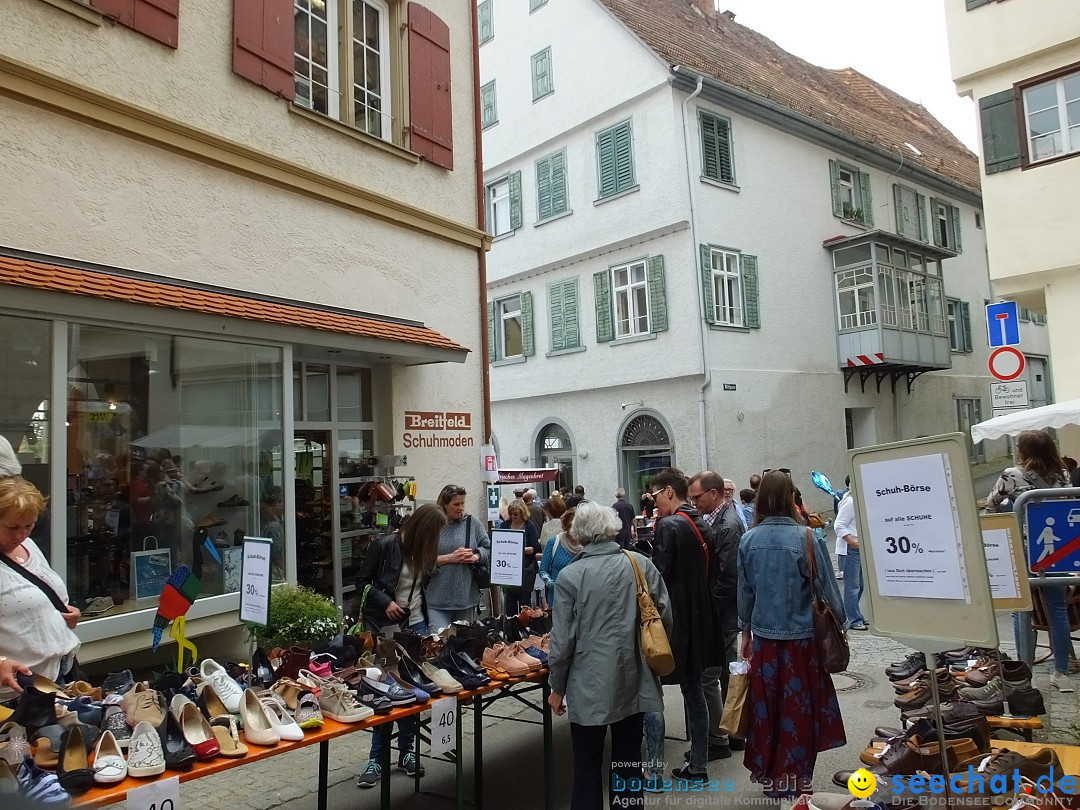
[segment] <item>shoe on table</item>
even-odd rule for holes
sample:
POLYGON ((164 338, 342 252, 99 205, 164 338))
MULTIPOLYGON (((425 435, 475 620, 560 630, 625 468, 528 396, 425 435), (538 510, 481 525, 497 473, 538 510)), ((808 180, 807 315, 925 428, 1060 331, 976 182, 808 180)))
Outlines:
POLYGON ((230 677, 224 667, 212 659, 205 659, 200 666, 200 676, 214 691, 230 713, 235 713, 239 712, 242 696, 242 690, 235 680, 230 677))
POLYGON ((425 770, 419 762, 418 758, 414 752, 410 751, 400 755, 397 766, 399 770, 404 771, 409 778, 414 778, 418 775, 422 778, 425 774, 425 770))
POLYGON ((1050 679, 1050 685, 1062 692, 1074 692, 1075 688, 1068 674, 1064 672, 1058 672, 1056 670, 1050 679))
POLYGON ((369 789, 374 787, 380 783, 382 777, 380 764, 374 760, 369 760, 366 766, 357 779, 356 783, 358 788, 369 789))
POLYGON ((133 688, 135 684, 132 673, 128 668, 118 673, 112 673, 107 676, 104 681, 101 689, 102 693, 106 696, 114 694, 119 695, 124 695, 133 688))

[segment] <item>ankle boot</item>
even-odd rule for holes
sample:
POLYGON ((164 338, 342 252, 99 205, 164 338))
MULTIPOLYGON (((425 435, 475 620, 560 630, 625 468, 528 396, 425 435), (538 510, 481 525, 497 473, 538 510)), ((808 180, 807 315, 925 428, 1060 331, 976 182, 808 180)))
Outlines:
POLYGON ((9 720, 27 729, 27 733, 32 733, 43 727, 58 724, 58 720, 56 712, 56 694, 43 692, 32 686, 26 686, 9 720))

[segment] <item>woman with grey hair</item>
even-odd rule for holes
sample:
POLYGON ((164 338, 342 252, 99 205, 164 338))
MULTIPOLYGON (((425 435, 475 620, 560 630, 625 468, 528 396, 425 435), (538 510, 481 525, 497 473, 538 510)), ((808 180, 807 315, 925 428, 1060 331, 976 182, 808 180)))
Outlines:
POLYGON ((603 805, 603 756, 605 737, 610 726, 612 770, 609 779, 611 805, 643 806, 641 758, 644 713, 664 711, 660 682, 648 665, 640 648, 636 579, 633 560, 641 570, 667 632, 671 630, 671 608, 666 586, 652 562, 636 552, 624 552, 614 539, 622 524, 612 508, 586 501, 577 506, 570 531, 583 548, 577 559, 562 570, 556 581, 549 659, 550 706, 559 715, 569 712, 574 764, 571 810, 599 810, 603 805))

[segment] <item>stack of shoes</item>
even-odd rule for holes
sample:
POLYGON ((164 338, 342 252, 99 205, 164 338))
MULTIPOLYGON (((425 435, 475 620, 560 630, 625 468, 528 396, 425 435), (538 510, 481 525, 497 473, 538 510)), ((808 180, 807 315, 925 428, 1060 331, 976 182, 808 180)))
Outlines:
POLYGON ((1009 704, 1010 713, 1019 716, 1033 716, 1046 713, 1043 697, 1040 691, 1032 687, 1030 666, 1021 661, 1004 661, 1001 668, 1002 674, 991 675, 983 686, 973 685, 958 689, 962 698, 977 705, 1001 700, 1002 690, 1009 704))

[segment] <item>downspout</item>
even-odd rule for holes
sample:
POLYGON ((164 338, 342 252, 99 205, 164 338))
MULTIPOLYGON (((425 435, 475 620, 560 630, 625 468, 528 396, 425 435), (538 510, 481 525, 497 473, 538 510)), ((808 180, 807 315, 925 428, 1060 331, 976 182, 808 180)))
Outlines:
MULTIPOLYGON (((712 379, 708 348, 708 323, 702 286, 700 282, 695 284, 697 291, 700 345, 703 380, 698 392, 699 430, 701 462, 701 469, 709 469, 706 400, 706 389, 710 387, 712 379)), ((702 92, 704 77, 699 73, 695 90, 682 103, 682 122, 686 171, 690 205, 690 221, 694 267, 698 266, 699 244, 697 232, 697 185, 694 181, 691 165, 691 151, 689 141, 687 114, 690 103, 702 92)), ((675 65, 673 71, 677 73, 682 71, 681 66, 675 65)))
MULTIPOLYGON (((488 343, 486 286, 487 282, 486 253, 490 246, 490 239, 485 237, 478 249, 479 320, 481 332, 482 412, 482 437, 485 444, 490 443, 492 434, 491 421, 490 360, 490 347, 488 343)), ((486 233, 486 212, 482 149, 482 131, 480 102, 481 94, 478 4, 473 2, 473 12, 471 21, 473 48, 474 131, 477 217, 477 228, 486 233)))

